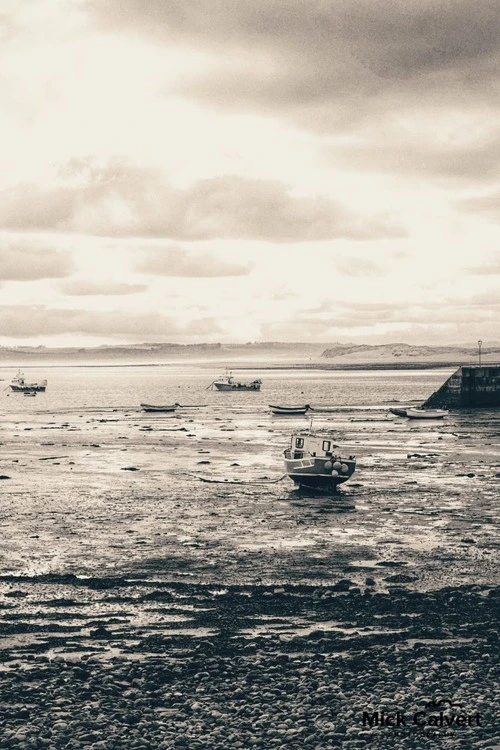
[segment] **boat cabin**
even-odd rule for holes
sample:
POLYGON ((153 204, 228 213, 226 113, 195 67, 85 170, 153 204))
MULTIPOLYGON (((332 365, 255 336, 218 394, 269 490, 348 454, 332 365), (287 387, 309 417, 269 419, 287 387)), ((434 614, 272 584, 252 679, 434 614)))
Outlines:
POLYGON ((292 435, 290 448, 286 449, 285 454, 286 458, 293 459, 299 459, 310 456, 315 457, 332 457, 334 454, 334 450, 337 446, 333 441, 331 436, 327 435, 312 435, 304 433, 301 433, 292 435))

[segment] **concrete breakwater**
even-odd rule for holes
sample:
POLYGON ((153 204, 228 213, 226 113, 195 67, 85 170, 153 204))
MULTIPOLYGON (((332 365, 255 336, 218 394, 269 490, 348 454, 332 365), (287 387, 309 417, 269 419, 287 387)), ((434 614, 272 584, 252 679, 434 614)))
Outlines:
POLYGON ((424 407, 463 408, 475 408, 500 407, 500 364, 489 364, 485 366, 460 366, 440 388, 425 401, 424 407))

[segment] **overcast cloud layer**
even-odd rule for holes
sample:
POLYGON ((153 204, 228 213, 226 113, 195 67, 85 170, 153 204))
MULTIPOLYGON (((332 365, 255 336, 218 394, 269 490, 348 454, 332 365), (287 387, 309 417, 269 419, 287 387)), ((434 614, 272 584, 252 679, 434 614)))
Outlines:
POLYGON ((366 239, 388 236, 401 236, 404 232, 395 223, 382 218, 369 220, 346 209, 340 204, 322 197, 300 198, 291 196, 285 185, 277 181, 252 180, 232 175, 197 181, 187 190, 177 190, 164 183, 156 170, 133 167, 122 161, 114 161, 100 169, 84 161, 65 165, 58 186, 50 188, 42 188, 31 183, 18 184, 0 193, 0 222, 7 229, 51 230, 108 236, 160 237, 189 240, 224 239, 254 239, 276 242, 296 242, 339 238, 366 239))
POLYGON ((1 126, 6 145, 0 176, 0 343, 102 342, 153 340, 202 341, 270 339, 367 342, 405 340, 417 343, 498 339, 500 266, 500 5, 494 0, 331 0, 254 0, 248 3, 231 0, 33 0, 29 3, 5 0, 0 20, 1 126))

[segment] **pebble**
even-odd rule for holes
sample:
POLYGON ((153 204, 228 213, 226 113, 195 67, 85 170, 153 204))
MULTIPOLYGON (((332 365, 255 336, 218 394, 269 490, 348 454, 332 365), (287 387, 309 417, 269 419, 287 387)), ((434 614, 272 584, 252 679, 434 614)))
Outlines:
MULTIPOLYGON (((492 663, 495 646, 497 598, 481 589, 458 588, 423 594, 396 587, 389 597, 375 592, 364 598, 346 578, 340 587, 248 587, 253 596, 240 596, 238 587, 213 595, 213 588, 182 582, 183 602, 199 609, 204 623, 214 629, 214 623, 225 623, 226 632, 200 639, 183 634, 160 633, 151 641, 151 632, 119 624, 125 634, 113 633, 113 643, 121 643, 121 660, 102 659, 103 653, 73 663, 62 654, 59 661, 24 661, 24 668, 2 672, 4 727, 0 747, 53 748, 57 750, 173 750, 177 748, 226 750, 256 748, 264 750, 316 750, 369 748, 387 750, 388 734, 362 727, 363 710, 392 709, 396 705, 409 710, 420 708, 420 701, 448 695, 474 710, 485 711, 485 729, 475 728, 470 746, 494 750, 496 742, 486 745, 500 691, 492 663), (264 636, 241 634, 241 628, 265 615, 281 619, 289 630, 283 639, 271 630, 264 636), (308 637, 290 624, 313 611, 317 637, 308 637), (465 633, 477 641, 461 643, 456 640, 465 633), (330 631, 327 625, 331 620, 346 625, 330 631), (426 640, 434 634, 441 640, 429 646, 426 640)), ((413 733, 390 736, 393 750, 428 750, 428 736, 413 733)), ((150 605, 170 607, 171 588, 166 599, 143 599, 150 605)), ((90 639, 112 635, 102 624, 92 630, 90 639)), ((14 597, 9 603, 24 605, 14 597)))

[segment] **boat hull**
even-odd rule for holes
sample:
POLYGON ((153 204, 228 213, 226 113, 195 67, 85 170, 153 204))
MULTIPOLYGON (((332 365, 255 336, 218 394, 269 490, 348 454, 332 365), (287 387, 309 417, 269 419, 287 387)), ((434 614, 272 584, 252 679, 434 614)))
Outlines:
POLYGON ((301 459, 285 459, 285 471, 289 477, 296 485, 325 492, 334 492, 339 485, 347 481, 353 475, 355 468, 355 461, 351 459, 347 460, 341 458, 332 457, 332 459, 321 457, 310 457, 301 459), (332 468, 334 462, 338 462, 343 468, 338 471, 332 468))
POLYGON ((330 475, 325 475, 313 474, 309 475, 303 474, 289 474, 289 477, 297 486, 328 493, 335 492, 337 487, 346 481, 348 477, 342 477, 334 478, 330 475))
POLYGON ((406 416, 411 419, 441 419, 448 415, 448 411, 444 410, 436 410, 414 409, 407 409, 407 413, 406 416))
POLYGON ((177 404, 171 405, 153 405, 141 403, 141 407, 144 411, 149 412, 163 412, 161 413, 170 412, 174 412, 177 408, 177 404))
POLYGON ((40 392, 44 392, 46 389, 46 385, 40 384, 21 385, 11 384, 10 387, 14 392, 31 392, 35 391, 40 392))
POLYGON ((389 411, 393 414, 397 416, 403 417, 407 417, 407 410, 402 408, 390 408, 389 411))
POLYGON ((270 405, 271 412, 275 415, 285 416, 290 415, 305 415, 309 408, 309 406, 285 407, 276 406, 270 405))
POLYGON ((213 385, 218 391, 260 391, 261 385, 260 383, 253 384, 241 384, 235 383, 231 384, 214 382, 213 385))

